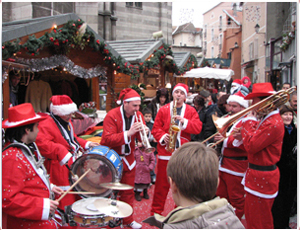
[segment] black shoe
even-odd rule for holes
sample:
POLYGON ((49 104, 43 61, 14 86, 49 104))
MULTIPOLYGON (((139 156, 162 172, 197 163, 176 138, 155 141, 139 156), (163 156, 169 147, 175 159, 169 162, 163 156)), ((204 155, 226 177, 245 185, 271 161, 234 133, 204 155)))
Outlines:
POLYGON ((137 201, 141 201, 142 199, 139 192, 135 192, 135 198, 137 201))
POLYGON ((147 192, 147 189, 144 189, 143 193, 144 193, 143 197, 146 199, 149 199, 149 196, 147 192))
POLYGON ((149 199, 149 195, 146 193, 146 195, 145 193, 143 197, 146 199, 149 199))
POLYGON ((155 174, 151 176, 151 183, 154 184, 155 184, 156 180, 156 175, 155 174))

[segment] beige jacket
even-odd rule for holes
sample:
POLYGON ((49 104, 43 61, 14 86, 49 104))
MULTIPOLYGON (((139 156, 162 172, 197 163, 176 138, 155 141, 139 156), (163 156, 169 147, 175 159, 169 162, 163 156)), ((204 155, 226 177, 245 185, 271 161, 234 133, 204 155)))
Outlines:
POLYGON ((170 212, 166 217, 156 214, 143 221, 159 228, 170 229, 227 229, 244 229, 243 225, 235 214, 233 207, 231 206, 225 198, 219 199, 221 198, 217 197, 212 200, 200 203, 196 205, 184 208, 182 207, 178 207, 170 212))

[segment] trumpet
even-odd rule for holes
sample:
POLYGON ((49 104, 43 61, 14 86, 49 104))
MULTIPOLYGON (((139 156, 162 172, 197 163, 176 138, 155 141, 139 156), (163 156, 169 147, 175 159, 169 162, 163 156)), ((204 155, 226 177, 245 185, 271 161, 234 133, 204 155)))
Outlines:
POLYGON ((145 148, 145 152, 148 153, 153 153, 155 150, 155 148, 150 145, 147 135, 143 122, 141 115, 138 119, 137 113, 135 112, 136 121, 141 123, 142 127, 142 131, 139 131, 140 136, 142 141, 142 143, 145 148))
POLYGON ((205 140, 202 143, 206 142, 215 136, 219 133, 225 138, 223 139, 214 144, 212 143, 207 146, 209 147, 213 147, 215 146, 226 138, 235 133, 233 132, 228 136, 226 136, 226 132, 231 125, 235 123, 238 119, 244 116, 249 112, 251 111, 255 111, 258 115, 259 116, 265 116, 276 108, 277 108, 284 104, 289 100, 290 96, 290 94, 296 90, 298 88, 295 86, 285 90, 281 90, 260 101, 257 103, 233 115, 228 117, 222 118, 213 117, 213 120, 218 132, 209 137, 205 140))

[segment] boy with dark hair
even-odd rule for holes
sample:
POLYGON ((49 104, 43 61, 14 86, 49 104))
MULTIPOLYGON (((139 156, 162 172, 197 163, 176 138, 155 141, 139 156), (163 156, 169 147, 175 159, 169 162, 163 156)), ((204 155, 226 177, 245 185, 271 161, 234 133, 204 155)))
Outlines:
POLYGON ((218 158, 215 151, 198 142, 190 142, 183 145, 174 152, 168 163, 167 169, 167 173, 172 193, 173 199, 177 207, 165 217, 157 214, 143 221, 161 228, 195 229, 208 228, 236 228, 240 229, 244 227, 235 214, 233 208, 225 198, 215 197, 218 184, 218 158))

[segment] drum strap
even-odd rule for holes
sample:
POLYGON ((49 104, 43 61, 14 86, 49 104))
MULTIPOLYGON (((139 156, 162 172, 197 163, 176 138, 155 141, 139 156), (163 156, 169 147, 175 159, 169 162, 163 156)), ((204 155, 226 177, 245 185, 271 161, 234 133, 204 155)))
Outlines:
POLYGON ((52 118, 56 124, 62 135, 69 145, 70 147, 69 152, 73 153, 77 151, 80 146, 80 145, 76 138, 75 137, 74 135, 74 141, 77 148, 74 152, 74 149, 72 148, 71 139, 71 135, 69 135, 70 137, 69 139, 67 138, 65 133, 62 129, 62 125, 59 122, 54 116, 52 112, 51 115, 52 118))

